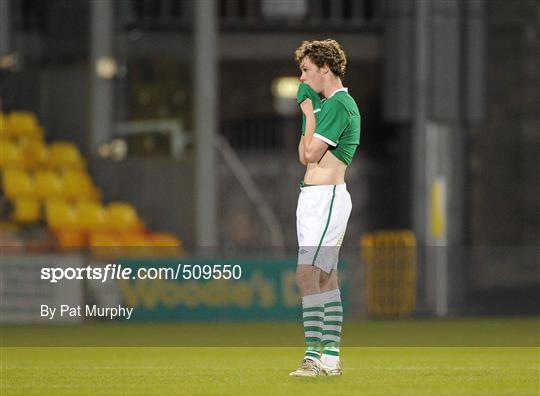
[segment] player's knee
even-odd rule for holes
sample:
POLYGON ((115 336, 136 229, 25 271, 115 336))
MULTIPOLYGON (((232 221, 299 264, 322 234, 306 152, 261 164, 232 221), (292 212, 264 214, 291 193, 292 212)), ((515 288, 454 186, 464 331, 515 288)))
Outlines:
POLYGON ((329 283, 332 277, 332 271, 331 273, 327 273, 323 271, 321 271, 319 278, 319 286, 322 290, 322 288, 328 286, 329 283))
POLYGON ((321 279, 319 283, 319 287, 322 293, 323 292, 328 291, 333 289, 337 287, 336 284, 336 282, 332 279, 334 278, 324 278, 326 279, 321 279))
POLYGON ((307 271, 303 268, 304 267, 300 265, 297 267, 296 274, 296 281, 299 287, 300 287, 305 283, 308 281, 309 277, 307 271))
POLYGON ((328 279, 323 279, 322 276, 319 280, 319 286, 322 291, 327 284, 328 282, 328 279))
POLYGON ((318 275, 314 267, 306 265, 298 265, 296 272, 296 279, 298 286, 301 290, 307 287, 312 287, 317 284, 317 279, 318 275))
POLYGON ((334 270, 329 275, 322 273, 319 281, 319 285, 321 292, 324 292, 332 290, 338 288, 337 272, 338 271, 334 270))

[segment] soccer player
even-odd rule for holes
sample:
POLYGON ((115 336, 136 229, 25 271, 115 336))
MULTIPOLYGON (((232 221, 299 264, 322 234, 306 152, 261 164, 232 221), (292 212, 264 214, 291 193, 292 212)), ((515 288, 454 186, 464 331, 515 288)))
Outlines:
POLYGON ((301 366, 290 374, 291 376, 312 377, 320 375, 341 375, 342 371, 339 356, 339 348, 343 314, 337 272, 338 255, 352 207, 351 200, 344 181, 347 167, 351 162, 360 140, 360 115, 357 105, 342 83, 346 67, 346 55, 341 45, 333 39, 318 41, 304 41, 295 52, 295 59, 301 70, 301 83, 297 98, 305 119, 298 150, 300 162, 307 167, 300 193, 297 210, 297 233, 299 246, 297 274, 297 281, 302 297, 303 319, 305 339, 307 346, 301 366), (318 93, 325 97, 321 102, 318 93))

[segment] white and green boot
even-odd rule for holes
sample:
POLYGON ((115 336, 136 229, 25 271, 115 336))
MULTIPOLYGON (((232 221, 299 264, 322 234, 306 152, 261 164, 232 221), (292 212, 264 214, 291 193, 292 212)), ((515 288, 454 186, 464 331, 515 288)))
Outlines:
POLYGON ((300 367, 296 370, 290 373, 289 376, 296 377, 316 377, 320 375, 321 371, 321 366, 320 361, 308 358, 304 358, 302 362, 300 367))

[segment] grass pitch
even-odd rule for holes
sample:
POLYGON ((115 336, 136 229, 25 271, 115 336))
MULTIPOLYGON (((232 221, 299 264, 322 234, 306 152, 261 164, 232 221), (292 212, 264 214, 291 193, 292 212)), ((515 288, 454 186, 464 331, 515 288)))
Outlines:
MULTIPOLYGON (((135 347, 38 347, 4 346, 1 351, 1 385, 0 394, 5 395, 207 395, 374 395, 484 395, 488 396, 527 395, 539 395, 540 350, 537 344, 524 342, 520 347, 517 338, 505 346, 364 346, 346 346, 342 348, 343 377, 291 378, 287 374, 299 365, 303 351, 302 347, 224 346, 202 347, 177 346, 135 347)), ((154 329, 154 334, 174 332, 179 337, 189 336, 190 324, 151 325, 141 327, 125 324, 126 337, 134 336, 132 331, 147 334, 149 327, 154 329)), ((520 337, 538 329, 538 321, 515 321, 503 321, 504 325, 487 327, 504 330, 503 338, 514 328, 520 337)), ((380 322, 365 322, 362 328, 363 338, 380 337, 380 322)), ((231 331, 243 332, 245 326, 237 324, 206 324, 207 332, 215 332, 220 326, 231 331)), ((422 321, 421 329, 428 335, 441 331, 441 321, 422 321)), ((261 324, 251 324, 250 333, 256 330, 259 337, 272 336, 275 328, 261 324)), ((410 330, 406 322, 383 322, 384 327, 391 325, 396 334, 410 330)), ((3 328, 3 345, 10 345, 4 341, 21 333, 19 328, 3 328)), ((68 328, 50 328, 46 334, 57 331, 66 338, 73 337, 68 328)), ((468 328, 484 328, 475 321, 464 321, 468 328)), ((88 328, 94 333, 104 324, 88 328)), ((297 337, 296 332, 282 337, 297 337)), ((355 325, 351 323, 348 330, 353 331, 355 325)), ((35 338, 40 334, 34 330, 35 338)))

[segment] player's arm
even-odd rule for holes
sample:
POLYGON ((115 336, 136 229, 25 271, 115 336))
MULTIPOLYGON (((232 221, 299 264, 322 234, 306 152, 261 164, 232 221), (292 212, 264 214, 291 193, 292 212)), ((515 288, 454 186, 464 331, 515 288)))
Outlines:
POLYGON ((299 161, 300 161, 302 165, 306 166, 307 164, 307 162, 304 155, 304 136, 301 136, 301 137, 298 148, 299 161))
POLYGON ((300 161, 304 165, 308 163, 316 163, 322 158, 328 148, 328 144, 319 139, 313 137, 316 127, 316 122, 312 103, 310 99, 307 99, 300 104, 301 108, 306 117, 305 135, 301 139, 299 147, 299 153, 300 161))

